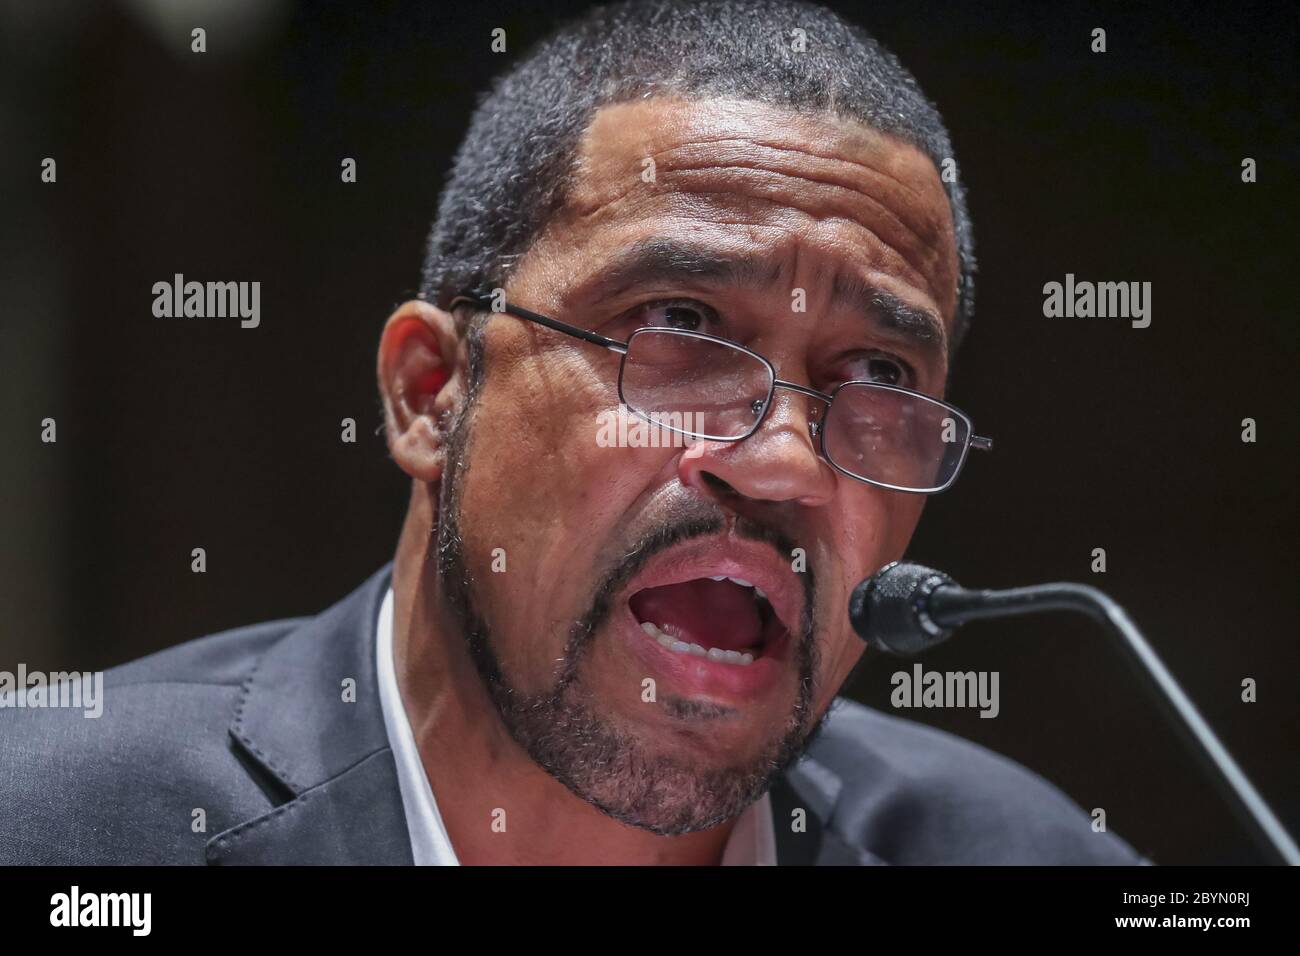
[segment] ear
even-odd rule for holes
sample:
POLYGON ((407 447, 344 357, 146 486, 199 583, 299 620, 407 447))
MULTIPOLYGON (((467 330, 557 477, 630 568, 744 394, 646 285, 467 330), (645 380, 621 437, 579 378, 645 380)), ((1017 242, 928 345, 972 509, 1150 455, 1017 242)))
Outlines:
POLYGON ((452 315, 426 302, 414 300, 402 304, 387 320, 381 338, 378 356, 378 382, 384 409, 388 445, 393 459, 412 478, 426 483, 440 480, 445 462, 445 445, 448 438, 445 426, 462 401, 465 378, 460 341, 452 315))

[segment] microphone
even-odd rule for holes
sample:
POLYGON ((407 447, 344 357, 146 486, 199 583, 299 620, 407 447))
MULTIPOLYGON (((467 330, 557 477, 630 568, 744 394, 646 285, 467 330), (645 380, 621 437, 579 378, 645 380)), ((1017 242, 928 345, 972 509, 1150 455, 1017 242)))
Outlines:
POLYGON ((951 636, 953 628, 940 626, 930 615, 930 602, 936 590, 958 588, 952 578, 945 574, 916 564, 895 561, 885 566, 854 589, 849 606, 850 620, 856 632, 868 645, 892 655, 910 657, 946 641, 951 636))
POLYGON ((970 621, 1058 610, 1081 612, 1106 626, 1121 642, 1139 673, 1149 679, 1174 726, 1198 756, 1242 821, 1261 843, 1288 865, 1300 865, 1300 850, 1138 630, 1121 606, 1105 593, 1087 585, 1056 583, 1002 590, 970 590, 960 587, 947 574, 912 563, 895 561, 887 565, 853 589, 849 606, 850 621, 856 633, 871 647, 895 656, 913 656, 945 642, 960 625, 970 621))
POLYGON ((1050 610, 1071 610, 1085 613, 1118 629, 1137 631, 1121 607, 1097 588, 1069 583, 1058 583, 996 591, 963 589, 947 574, 917 564, 897 561, 888 564, 856 587, 850 600, 850 618, 856 632, 868 644, 896 656, 912 656, 946 641, 957 627, 972 620, 1027 614, 1050 610))

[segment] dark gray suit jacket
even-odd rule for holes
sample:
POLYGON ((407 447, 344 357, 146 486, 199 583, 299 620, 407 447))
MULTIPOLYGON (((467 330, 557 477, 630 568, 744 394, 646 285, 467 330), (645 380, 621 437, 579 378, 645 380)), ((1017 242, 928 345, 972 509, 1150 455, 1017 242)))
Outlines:
MULTIPOLYGON (((315 618, 266 623, 210 636, 113 669, 105 674, 102 718, 88 719, 80 710, 0 708, 0 864, 410 864, 412 856, 395 769, 379 702, 374 646, 378 608, 390 580, 386 567, 346 599, 315 618), (356 702, 343 702, 342 681, 356 679, 356 702), (204 812, 206 827, 195 833, 196 809, 204 812)), ((1018 765, 959 738, 841 700, 807 754, 771 791, 781 864, 1104 864, 1141 862, 1122 840, 1092 831, 1089 818, 1058 790, 1018 765), (794 833, 790 823, 799 807, 806 811, 806 831, 794 833)))

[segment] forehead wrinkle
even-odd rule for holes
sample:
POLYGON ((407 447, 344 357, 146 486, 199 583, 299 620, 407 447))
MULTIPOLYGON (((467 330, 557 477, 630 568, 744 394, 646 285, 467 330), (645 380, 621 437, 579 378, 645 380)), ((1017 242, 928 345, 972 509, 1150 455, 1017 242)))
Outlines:
MULTIPOLYGON (((869 229, 853 215, 843 216, 844 209, 821 210, 821 219, 836 216, 869 232, 879 241, 880 226, 888 222, 888 232, 898 231, 906 252, 890 244, 881 244, 907 263, 945 306, 957 296, 960 264, 949 201, 932 159, 916 144, 831 108, 809 112, 734 95, 695 97, 666 91, 653 97, 609 103, 597 110, 581 136, 566 204, 581 217, 597 216, 626 200, 665 194, 669 190, 647 188, 640 175, 646 158, 654 159, 657 179, 677 177, 693 180, 712 169, 733 174, 748 169, 739 186, 765 175, 829 187, 838 205, 845 205, 840 189, 847 190, 854 200, 847 208, 868 220, 880 218, 876 229, 869 229), (814 165, 812 172, 765 168, 814 165)), ((785 185, 784 208, 800 211, 798 186, 785 185)), ((697 184, 689 183, 684 191, 701 191, 697 184)), ((734 181, 726 191, 740 196, 734 181)), ((815 198, 825 205, 828 197, 823 193, 815 198)), ((768 183, 768 191, 782 187, 768 183)))
MULTIPOLYGON (((822 209, 817 211, 790 205, 781 197, 764 196, 730 190, 711 190, 689 189, 690 193, 697 195, 725 195, 739 198, 747 202, 760 202, 784 210, 794 210, 822 222, 843 222, 863 231, 873 238, 881 252, 895 256, 905 264, 911 272, 910 279, 928 285, 935 285, 934 293, 939 294, 947 287, 938 281, 938 277, 931 278, 931 272, 941 273, 940 265, 946 258, 943 251, 912 230, 909 224, 898 218, 889 207, 870 196, 849 189, 854 195, 872 204, 912 237, 915 242, 899 244, 885 239, 878 230, 844 211, 834 212, 822 209)), ((803 177, 787 177, 814 182, 803 177)))
MULTIPOLYGON (((664 174, 678 180, 684 188, 653 192, 646 198, 672 201, 689 195, 696 196, 723 197, 728 205, 759 203, 779 211, 794 211, 821 221, 841 221, 864 231, 874 239, 881 252, 897 257, 911 271, 910 280, 937 286, 932 290, 936 296, 947 294, 947 283, 942 281, 942 265, 948 258, 946 250, 916 231, 912 224, 904 220, 887 204, 854 188, 805 176, 750 166, 710 166, 673 169, 664 174), (884 239, 876 228, 871 227, 842 207, 847 204, 830 202, 823 198, 819 209, 792 205, 793 197, 788 196, 791 186, 786 181, 809 182, 847 193, 859 203, 867 203, 897 228, 901 229, 912 241, 899 244, 884 239), (766 180, 767 189, 781 192, 778 196, 763 195, 741 188, 703 188, 688 181, 694 179, 706 179, 725 170, 748 175, 740 177, 753 187, 755 178, 766 180), (931 279, 931 271, 941 274, 931 279)), ((616 207, 636 190, 635 186, 615 197, 579 212, 580 217, 588 220, 603 213, 607 218, 615 215, 616 207)))
POLYGON ((577 169, 589 174, 587 196, 577 198, 580 214, 593 214, 639 187, 636 175, 626 189, 603 197, 598 194, 600 173, 614 169, 620 179, 627 168, 636 168, 648 158, 667 173, 714 168, 744 168, 793 176, 822 185, 843 187, 864 198, 874 198, 857 181, 865 176, 881 184, 887 199, 892 192, 897 200, 887 212, 925 245, 938 246, 950 233, 949 205, 932 160, 911 143, 832 112, 805 113, 801 112, 773 114, 770 107, 749 103, 739 104, 764 111, 741 115, 729 101, 660 101, 660 115, 651 115, 635 136, 619 126, 616 116, 642 112, 650 103, 626 103, 607 106, 589 126, 580 145, 577 169), (828 166, 814 175, 788 171, 801 162, 828 166), (741 122, 746 126, 744 132, 716 129, 719 114, 723 123, 741 122), (925 184, 908 182, 918 176, 932 179, 936 195, 927 197, 925 184), (927 207, 934 198, 943 212, 927 207))
MULTIPOLYGON (((824 185, 838 185, 864 196, 868 196, 854 180, 853 169, 907 193, 916 203, 904 203, 903 208, 910 212, 924 204, 926 197, 922 190, 914 187, 888 170, 859 159, 818 151, 810 146, 784 145, 755 138, 720 137, 713 139, 699 139, 674 145, 652 155, 669 161, 675 153, 697 154, 701 162, 668 163, 667 172, 686 171, 713 168, 746 168, 793 176, 824 185), (826 169, 821 177, 795 173, 759 163, 739 161, 759 151, 781 158, 811 158, 838 168, 826 169), (737 149, 719 151, 715 147, 733 145, 737 149), (728 158, 729 152, 732 162, 718 162, 728 158)), ((924 165, 931 166, 927 158, 924 165)))
MULTIPOLYGON (((946 234, 944 226, 921 213, 916 221, 909 221, 895 208, 856 186, 825 178, 769 168, 758 164, 723 164, 716 161, 697 166, 674 166, 662 171, 663 178, 681 179, 688 184, 686 191, 696 194, 727 194, 744 199, 762 201, 799 211, 818 219, 838 218, 854 224, 878 237, 877 230, 868 227, 854 216, 821 211, 835 203, 823 200, 818 211, 738 189, 700 189, 688 185, 693 173, 712 174, 739 172, 758 174, 740 177, 743 183, 763 178, 804 182, 849 194, 855 201, 867 203, 912 238, 906 249, 889 243, 922 277, 926 276, 926 265, 934 265, 944 258, 943 239, 946 234), (909 255, 915 249, 920 255, 909 255)), ((590 220, 603 214, 612 215, 615 207, 639 189, 637 184, 610 197, 578 199, 572 207, 578 220, 590 220)), ((902 206, 906 212, 914 209, 910 203, 902 206)), ((895 186, 906 187, 891 178, 895 186)), ((663 196, 664 192, 655 192, 651 196, 663 196)), ((915 197, 921 195, 909 189, 915 197)))
MULTIPOLYGON (((896 260, 903 268, 901 278, 923 289, 931 283, 922 263, 915 262, 902 250, 881 236, 876 230, 851 217, 836 213, 821 217, 820 222, 840 222, 865 233, 875 242, 861 245, 870 253, 878 253, 883 261, 896 260)), ((661 198, 671 201, 687 201, 687 197, 709 197, 716 209, 728 208, 732 211, 745 212, 750 210, 740 208, 758 203, 785 213, 792 209, 779 199, 740 193, 730 189, 719 190, 694 188, 673 193, 661 194, 661 198)), ((738 219, 709 219, 708 226, 742 226, 749 229, 781 228, 764 217, 749 216, 738 219)), ((932 290, 936 297, 944 292, 944 287, 932 290)), ((802 210, 795 210, 805 215, 812 215, 802 210)), ((687 210, 694 216, 694 210, 687 210)))
MULTIPOLYGON (((753 139, 721 137, 703 138, 648 151, 626 150, 642 160, 651 159, 657 171, 669 173, 715 169, 742 168, 794 176, 819 184, 841 186, 865 197, 869 195, 859 188, 848 171, 822 177, 785 172, 757 162, 736 162, 758 150, 784 157, 810 157, 823 162, 859 170, 909 194, 916 203, 903 203, 904 210, 913 211, 927 199, 923 192, 887 170, 864 161, 817 151, 810 147, 796 147, 753 139), (681 152, 698 161, 675 163, 671 160, 681 152), (718 153, 717 146, 735 146, 735 150, 718 153), (731 162, 721 161, 730 158, 731 162)), ((572 197, 572 205, 579 218, 588 218, 639 188, 639 183, 634 181, 625 189, 604 197, 597 195, 572 197)), ((577 173, 592 172, 593 145, 589 140, 584 146, 584 162, 579 164, 577 173)), ((929 231, 943 232, 943 224, 931 222, 929 231)), ((922 227, 910 230, 919 236, 926 228, 922 227)))

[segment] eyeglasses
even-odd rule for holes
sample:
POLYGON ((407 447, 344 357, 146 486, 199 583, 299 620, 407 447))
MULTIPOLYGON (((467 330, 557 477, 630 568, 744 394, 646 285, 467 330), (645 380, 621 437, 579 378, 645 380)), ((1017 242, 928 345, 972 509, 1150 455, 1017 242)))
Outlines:
POLYGON ((822 456, 840 473, 871 485, 904 492, 931 494, 948 489, 957 479, 970 449, 992 450, 992 439, 975 435, 969 417, 954 406, 906 387, 867 381, 844 382, 828 393, 778 379, 774 367, 766 358, 734 342, 705 333, 664 327, 642 327, 622 342, 507 303, 496 306, 492 297, 468 291, 452 299, 451 309, 464 301, 493 312, 505 312, 622 355, 617 387, 621 403, 639 419, 689 439, 728 442, 742 441, 756 432, 770 408, 776 387, 785 388, 826 403, 822 419, 809 421, 809 431, 822 456))

